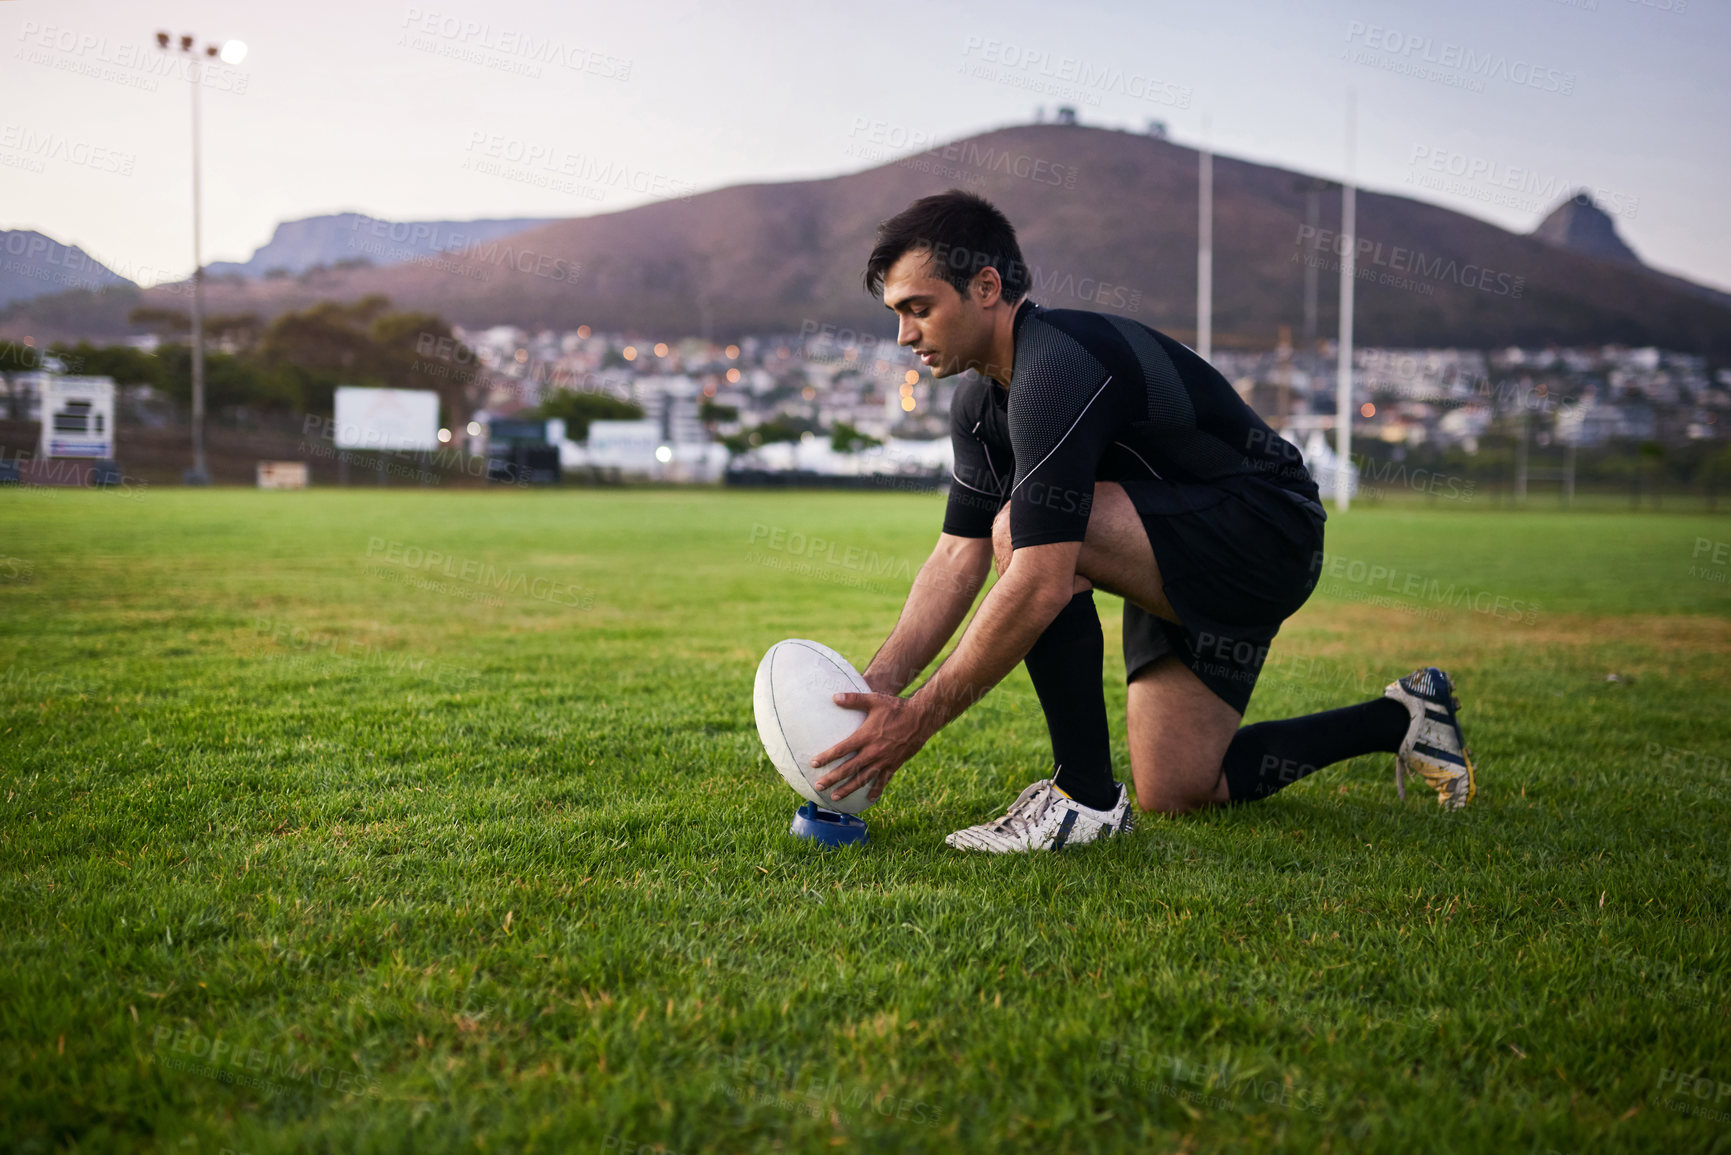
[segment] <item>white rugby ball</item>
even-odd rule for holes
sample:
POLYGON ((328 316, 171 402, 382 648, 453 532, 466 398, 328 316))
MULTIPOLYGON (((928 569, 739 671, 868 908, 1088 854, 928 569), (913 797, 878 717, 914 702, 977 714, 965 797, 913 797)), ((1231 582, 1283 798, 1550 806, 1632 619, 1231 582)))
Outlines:
POLYGON ((755 714, 760 737, 773 764, 792 788, 803 797, 823 808, 856 815, 872 804, 868 799, 869 783, 838 799, 818 791, 813 784, 843 759, 818 767, 809 765, 813 757, 850 735, 867 716, 864 711, 843 708, 832 702, 832 695, 841 692, 872 693, 864 679, 842 655, 816 641, 792 638, 772 645, 757 669, 754 691, 755 714))

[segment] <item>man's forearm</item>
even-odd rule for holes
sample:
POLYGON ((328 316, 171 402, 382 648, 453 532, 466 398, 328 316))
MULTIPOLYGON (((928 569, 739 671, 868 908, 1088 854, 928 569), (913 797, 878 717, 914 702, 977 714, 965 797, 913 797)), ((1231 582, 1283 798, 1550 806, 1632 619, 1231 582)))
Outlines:
POLYGON ((927 733, 935 733, 967 709, 1015 668, 1063 607, 1070 594, 1070 579, 1066 576, 1061 584, 1025 570, 1021 575, 1013 569, 993 587, 955 651, 912 698, 925 715, 927 733))
POLYGON ((919 571, 897 624, 864 673, 865 680, 876 692, 898 694, 936 657, 965 618, 989 570, 989 553, 984 562, 959 552, 947 552, 936 550, 919 571))

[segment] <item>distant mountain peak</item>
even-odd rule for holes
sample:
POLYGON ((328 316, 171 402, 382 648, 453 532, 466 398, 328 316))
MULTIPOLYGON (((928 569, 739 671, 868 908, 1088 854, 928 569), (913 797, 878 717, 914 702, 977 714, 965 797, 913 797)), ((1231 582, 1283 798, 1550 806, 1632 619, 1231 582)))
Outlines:
POLYGON ((353 211, 278 222, 270 240, 244 262, 213 262, 206 265, 207 276, 236 275, 254 280, 276 271, 299 275, 314 267, 360 260, 376 266, 388 266, 511 235, 554 222, 557 218, 520 218, 402 222, 386 220, 353 211))
POLYGON ((77 289, 137 288, 134 282, 110 268, 77 246, 65 244, 34 230, 0 230, 0 300, 0 305, 77 289))
POLYGON ((1533 233, 1534 238, 1551 246, 1604 260, 1627 264, 1642 265, 1642 261, 1618 234, 1613 219, 1596 204, 1588 192, 1580 191, 1558 205, 1541 223, 1533 233))

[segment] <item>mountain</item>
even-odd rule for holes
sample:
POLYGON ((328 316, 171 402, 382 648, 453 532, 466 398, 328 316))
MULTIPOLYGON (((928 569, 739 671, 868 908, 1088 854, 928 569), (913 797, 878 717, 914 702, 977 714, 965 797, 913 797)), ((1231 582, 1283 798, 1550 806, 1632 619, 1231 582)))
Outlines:
POLYGON ((1638 266, 1644 264, 1617 232, 1613 219, 1595 204, 1588 193, 1583 191, 1564 201, 1545 218, 1532 234, 1535 239, 1558 248, 1607 261, 1638 266))
POLYGON ((136 287, 134 283, 100 263, 76 246, 66 245, 38 232, 24 230, 12 231, 0 230, 0 305, 76 290, 96 290, 118 286, 136 287))
MULTIPOLYGON (((1616 231, 1614 221, 1583 191, 1566 200, 1550 213, 1532 234, 1534 238, 1556 247, 1614 263, 1647 267, 1616 231)), ((1687 294, 1708 299, 1722 306, 1731 307, 1731 293, 1692 282, 1670 274, 1649 270, 1650 275, 1687 294)))
POLYGON ((206 266, 207 276, 237 276, 256 279, 280 270, 297 275, 317 266, 364 259, 377 266, 388 266, 472 244, 489 241, 550 223, 552 218, 493 219, 465 221, 391 222, 356 213, 339 213, 279 223, 270 241, 256 250, 247 262, 215 262, 206 266))
MULTIPOLYGON (((894 320, 859 284, 877 223, 919 196, 953 186, 977 191, 995 201, 1017 224, 1040 304, 1121 312, 1188 340, 1194 337, 1198 184, 1196 151, 1152 136, 1072 125, 1038 124, 998 130, 833 178, 736 186, 603 215, 557 221, 467 248, 388 267, 329 268, 259 281, 220 280, 206 289, 211 312, 271 314, 321 301, 384 293, 399 307, 429 310, 470 328, 501 324, 568 329, 580 325, 662 337, 810 331, 828 325, 891 336, 894 320)), ((1584 254, 1403 196, 1361 190, 1358 197, 1360 253, 1355 327, 1360 343, 1385 346, 1646 345, 1731 357, 1731 307, 1708 290, 1641 266, 1584 254)), ((1287 169, 1215 157, 1214 337, 1217 347, 1272 347, 1282 326, 1301 333, 1305 266, 1319 267, 1318 331, 1325 339, 1335 331, 1339 191, 1322 193, 1318 231, 1307 229, 1304 177, 1287 169)), ((80 329, 36 304, 0 311, 0 331, 113 340, 128 331, 116 300, 84 309, 80 329)), ((147 303, 174 303, 175 286, 160 286, 139 295, 147 303)))

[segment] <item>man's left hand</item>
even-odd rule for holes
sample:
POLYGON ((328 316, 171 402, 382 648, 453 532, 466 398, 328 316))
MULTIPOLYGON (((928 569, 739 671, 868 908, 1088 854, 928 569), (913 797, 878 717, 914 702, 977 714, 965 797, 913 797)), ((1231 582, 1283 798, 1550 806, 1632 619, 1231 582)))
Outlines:
POLYGON ((847 738, 816 756, 811 764, 819 767, 851 753, 855 756, 826 774, 814 784, 820 792, 839 799, 870 782, 869 800, 875 801, 899 767, 919 751, 931 735, 925 711, 910 699, 882 693, 840 693, 833 696, 836 704, 849 709, 868 711, 866 719, 847 738))

